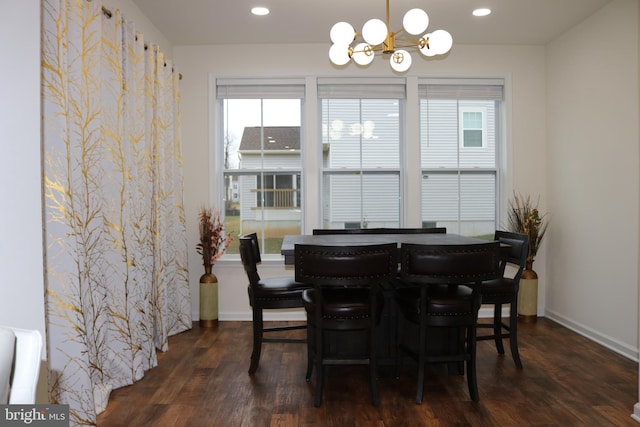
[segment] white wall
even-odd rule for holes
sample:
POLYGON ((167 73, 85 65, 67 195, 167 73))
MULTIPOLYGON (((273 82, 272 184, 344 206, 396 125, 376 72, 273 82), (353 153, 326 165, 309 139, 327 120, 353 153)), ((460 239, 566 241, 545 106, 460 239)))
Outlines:
MULTIPOLYGON (((209 168, 214 154, 210 150, 211 135, 216 129, 210 129, 209 106, 210 77, 303 77, 316 76, 397 77, 383 60, 362 71, 352 64, 341 71, 331 67, 327 54, 327 45, 291 45, 231 46, 178 46, 174 48, 174 59, 185 76, 181 84, 181 106, 183 150, 185 169, 185 204, 190 252, 190 279, 192 286, 194 320, 198 318, 198 279, 203 272, 200 259, 195 250, 198 239, 197 213, 200 206, 212 202, 217 187, 209 185, 214 179, 209 168)), ((487 77, 504 77, 507 82, 507 102, 511 107, 511 132, 507 137, 510 147, 506 157, 509 175, 502 190, 508 197, 513 189, 541 196, 542 208, 546 207, 546 183, 544 170, 545 158, 545 69, 544 48, 539 46, 474 46, 456 45, 446 59, 430 61, 416 57, 407 78, 454 76, 487 77)), ((220 306, 220 319, 251 319, 246 288, 246 279, 240 265, 221 261, 213 267, 219 280, 220 306)), ((537 270, 540 277, 540 299, 539 312, 543 314, 546 277, 544 244, 537 270)), ((260 268, 262 276, 290 274, 280 261, 260 268)), ((319 210, 319 200, 308 200, 307 211, 319 210)), ((307 217, 306 230, 321 226, 311 217, 307 217)))
MULTIPOLYGON (((40 0, 0 0, 0 56, 3 60, 0 69, 0 138, 3 154, 0 158, 0 197, 2 204, 0 211, 0 270, 2 274, 0 281, 0 324, 29 329, 37 329, 45 337, 42 229, 40 147, 40 0)), ((37 396, 39 403, 47 402, 46 370, 42 370, 37 396)))
POLYGON ((547 165, 549 210, 553 213, 546 243, 548 279, 546 293, 546 312, 548 316, 632 358, 638 358, 638 247, 639 219, 638 42, 638 6, 636 0, 616 0, 550 44, 547 50, 548 101, 547 108, 547 165))

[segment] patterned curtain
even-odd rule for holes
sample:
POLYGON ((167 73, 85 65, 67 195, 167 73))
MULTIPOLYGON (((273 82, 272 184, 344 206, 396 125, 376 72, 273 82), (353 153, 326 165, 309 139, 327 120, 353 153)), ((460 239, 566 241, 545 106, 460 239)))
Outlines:
POLYGON ((71 425, 96 425, 96 415, 105 409, 111 390, 130 384, 142 378, 145 371, 157 365, 156 349, 167 351, 167 337, 191 328, 191 309, 187 265, 187 245, 183 201, 182 166, 179 134, 178 79, 170 61, 153 45, 147 44, 118 10, 104 11, 100 0, 42 0, 42 53, 44 177, 49 384, 52 403, 70 404, 71 425))

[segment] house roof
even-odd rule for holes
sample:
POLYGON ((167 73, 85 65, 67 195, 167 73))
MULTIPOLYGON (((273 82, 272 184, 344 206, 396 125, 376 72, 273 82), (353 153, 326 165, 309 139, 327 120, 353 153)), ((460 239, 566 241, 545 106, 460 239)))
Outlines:
POLYGON ((262 131, 264 132, 264 150, 300 150, 300 126, 264 127, 257 126, 255 127, 245 127, 243 133, 240 144, 239 151, 250 151, 261 150, 260 136, 262 131))

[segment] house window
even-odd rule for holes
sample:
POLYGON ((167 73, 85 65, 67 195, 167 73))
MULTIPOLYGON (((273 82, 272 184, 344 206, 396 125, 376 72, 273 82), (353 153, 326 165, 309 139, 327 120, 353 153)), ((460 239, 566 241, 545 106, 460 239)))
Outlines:
POLYGON ((459 133, 461 146, 463 149, 468 148, 472 149, 477 148, 486 148, 486 107, 478 106, 460 106, 460 118, 459 122, 461 127, 459 133))
POLYGON ((400 171, 401 157, 401 124, 404 102, 404 85, 372 85, 346 80, 344 84, 318 82, 318 96, 320 100, 322 136, 322 210, 323 228, 348 228, 357 223, 362 228, 389 227, 399 227, 401 220, 401 175, 400 171))
POLYGON ((423 222, 446 227, 449 232, 475 236, 493 235, 497 222, 498 178, 498 148, 500 144, 500 130, 503 86, 500 81, 489 84, 468 82, 459 85, 439 84, 433 80, 419 84, 420 110, 420 138, 422 178, 421 187, 422 205, 421 214, 423 222))
MULTIPOLYGON (((225 229, 236 235, 257 232, 263 254, 279 254, 283 237, 288 234, 300 234, 302 220, 301 197, 301 123, 304 86, 290 82, 273 84, 239 82, 234 80, 218 80, 216 85, 221 127, 220 139, 223 153, 219 156, 223 161, 225 220, 225 229)), ((238 253, 238 243, 237 238, 227 252, 231 254, 238 253)))

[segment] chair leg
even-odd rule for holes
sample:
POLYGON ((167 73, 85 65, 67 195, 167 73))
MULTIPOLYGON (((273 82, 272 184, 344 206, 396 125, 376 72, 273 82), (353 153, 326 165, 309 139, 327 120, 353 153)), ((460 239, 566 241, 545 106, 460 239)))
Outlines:
POLYGON ((370 385, 371 401, 374 406, 379 406, 379 396, 377 380, 377 362, 375 333, 376 333, 374 320, 375 316, 371 314, 372 323, 369 330, 369 359, 370 381, 370 385))
POLYGON ((325 375, 325 366, 323 362, 324 354, 323 341, 324 335, 324 331, 321 326, 322 322, 318 315, 316 317, 315 346, 314 353, 316 376, 316 386, 314 406, 319 407, 321 406, 323 394, 323 386, 325 375))
POLYGON ((510 322, 509 326, 510 332, 510 348, 513 360, 515 364, 518 369, 522 369, 523 367, 520 357, 518 348, 517 335, 518 324, 517 313, 517 295, 512 300, 510 307, 510 322))
POLYGON ((493 330, 494 338, 497 351, 500 354, 504 354, 504 348, 501 335, 502 335, 502 304, 495 304, 494 307, 493 330))
POLYGON ((374 406, 379 406, 379 394, 377 382, 377 370, 374 364, 371 364, 369 368, 370 368, 370 385, 371 401, 374 406))
MULTIPOLYGON (((417 389, 416 392, 416 404, 421 404, 423 399, 424 386, 425 366, 424 356, 419 356, 418 367, 417 389)), ((419 351, 422 352, 422 350, 419 351)))
POLYGON ((316 365, 316 385, 314 405, 316 407, 320 407, 322 403, 323 391, 323 385, 325 373, 324 371, 324 367, 321 363, 316 365))
POLYGON ((263 314, 261 309, 253 307, 253 348, 251 356, 251 362, 249 370, 249 374, 252 375, 255 373, 258 367, 261 353, 262 342, 263 336, 263 314))
POLYGON ((426 356, 426 342, 427 338, 426 305, 427 307, 426 298, 426 287, 421 287, 421 297, 420 302, 421 306, 420 313, 420 327, 419 336, 418 359, 418 372, 416 396, 416 404, 421 404, 423 399, 426 356))
POLYGON ((467 379, 469 392, 471 399, 475 402, 479 402, 479 396, 476 372, 476 326, 473 325, 467 329, 467 351, 470 359, 467 362, 467 379))
POLYGON ((307 328, 307 361, 306 382, 310 382, 313 370, 315 357, 314 356, 315 351, 314 347, 315 339, 315 327, 308 323, 307 328))
POLYGON ((396 343, 395 341, 395 356, 394 377, 399 380, 399 375, 400 369, 402 362, 402 354, 403 350, 402 345, 404 337, 403 338, 404 322, 405 322, 404 317, 402 313, 398 313, 397 318, 396 343))
MULTIPOLYGON (((448 351, 450 355, 459 354, 465 351, 466 347, 466 327, 462 326, 447 328, 447 333, 448 351)), ((464 375, 465 371, 465 366, 464 361, 453 361, 448 363, 448 369, 449 375, 464 375)))

